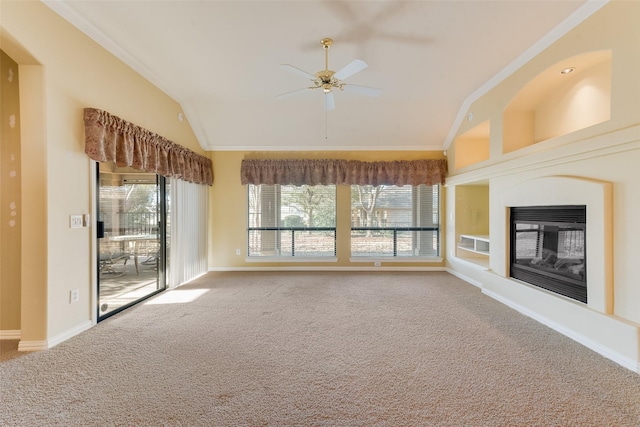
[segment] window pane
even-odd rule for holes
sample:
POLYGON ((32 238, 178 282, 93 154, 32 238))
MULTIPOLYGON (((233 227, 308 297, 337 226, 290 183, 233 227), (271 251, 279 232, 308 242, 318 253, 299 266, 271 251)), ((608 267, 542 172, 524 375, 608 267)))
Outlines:
POLYGON ((335 186, 310 186, 248 185, 248 256, 335 256, 336 190, 335 186))
POLYGON ((439 255, 439 207, 438 186, 421 186, 351 186, 351 256, 356 257, 426 257, 439 255))

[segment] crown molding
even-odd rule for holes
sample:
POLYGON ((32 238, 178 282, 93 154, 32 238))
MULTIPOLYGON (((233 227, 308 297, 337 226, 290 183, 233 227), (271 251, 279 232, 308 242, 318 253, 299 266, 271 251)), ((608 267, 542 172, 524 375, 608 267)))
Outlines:
POLYGON ((171 85, 166 82, 162 79, 151 69, 145 66, 131 54, 120 45, 114 41, 83 16, 70 6, 68 1, 60 0, 40 0, 47 6, 106 50, 131 68, 180 104, 199 143, 205 151, 208 144, 205 132, 200 122, 193 119, 198 116, 193 114, 194 110, 191 105, 183 101, 179 95, 173 92, 171 85))
MULTIPOLYGON (((289 151, 292 147, 237 147, 221 146, 210 144, 203 127, 194 112, 194 108, 174 92, 169 84, 162 79, 151 69, 145 66, 132 55, 100 30, 92 23, 76 11, 67 1, 57 0, 40 0, 47 6, 97 43, 160 89, 179 103, 185 114, 194 133, 202 148, 206 151, 289 151)), ((442 146, 373 148, 369 147, 354 148, 318 146, 308 147, 300 149, 296 146, 296 151, 370 151, 374 150, 387 151, 440 151, 448 149, 471 104, 512 74, 568 32, 609 2, 609 0, 587 0, 587 2, 541 39, 474 92, 463 101, 455 120, 442 146)))
POLYGON ((355 147, 346 147, 343 145, 336 146, 322 145, 298 147, 286 146, 234 146, 212 145, 205 148, 208 151, 217 151, 270 152, 297 151, 295 152, 311 151, 315 152, 322 151, 346 151, 350 152, 357 151, 403 151, 420 152, 443 151, 443 147, 438 145, 422 146, 377 146, 355 147))

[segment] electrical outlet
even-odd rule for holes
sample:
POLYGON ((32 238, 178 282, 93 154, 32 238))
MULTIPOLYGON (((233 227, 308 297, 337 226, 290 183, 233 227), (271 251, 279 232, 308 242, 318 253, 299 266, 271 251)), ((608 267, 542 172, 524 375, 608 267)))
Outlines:
POLYGON ((70 228, 82 228, 83 226, 83 215, 70 215, 70 228))
POLYGON ((79 300, 79 290, 77 289, 75 289, 70 291, 70 303, 78 302, 79 300))
POLYGON ((379 267, 381 266, 381 262, 379 261, 375 261, 374 264, 375 267, 379 267))
POLYGON ((237 248, 235 253, 237 254, 235 255, 241 255, 241 249, 237 248))

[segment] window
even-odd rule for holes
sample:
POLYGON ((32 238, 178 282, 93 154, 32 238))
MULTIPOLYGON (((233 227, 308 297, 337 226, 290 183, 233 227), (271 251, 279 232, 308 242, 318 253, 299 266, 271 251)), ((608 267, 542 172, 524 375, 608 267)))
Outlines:
POLYGON ((439 185, 397 186, 352 185, 351 190, 351 257, 439 257, 439 185))
POLYGON ((248 184, 248 257, 336 257, 336 185, 295 186, 289 185, 258 185, 248 184))

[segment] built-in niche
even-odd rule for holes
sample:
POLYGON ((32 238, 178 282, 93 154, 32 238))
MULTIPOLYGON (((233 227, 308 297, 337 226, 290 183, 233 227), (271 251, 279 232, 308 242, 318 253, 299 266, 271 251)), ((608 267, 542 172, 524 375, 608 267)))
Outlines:
POLYGON ((482 266, 488 267, 490 251, 489 228, 489 187, 487 183, 482 182, 474 185, 457 185, 455 191, 456 198, 455 209, 455 226, 457 242, 456 256, 482 266))
POLYGON ((454 142, 455 146, 455 158, 454 165, 456 169, 475 164, 490 159, 490 121, 487 120, 467 131, 455 138, 454 142))
POLYGON ((503 118, 503 153, 509 153, 537 143, 571 133, 609 120, 611 112, 611 50, 584 53, 559 62, 545 70, 527 83, 515 96, 504 111, 503 118))

